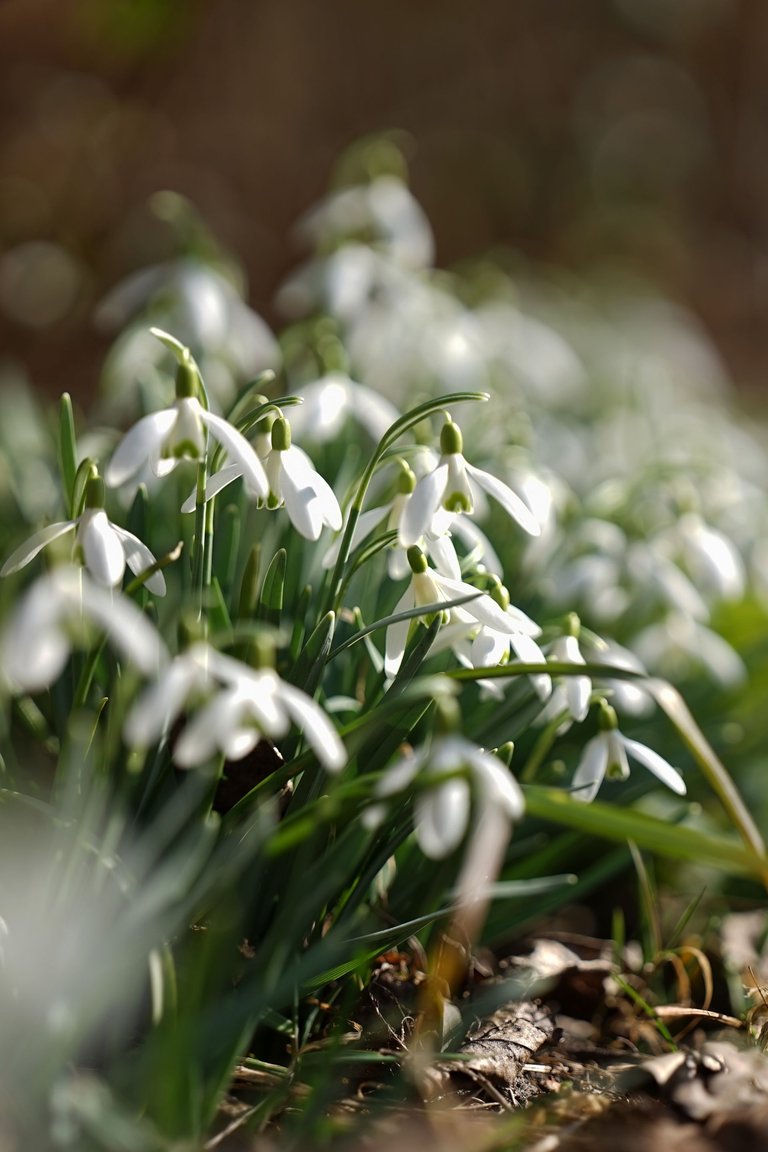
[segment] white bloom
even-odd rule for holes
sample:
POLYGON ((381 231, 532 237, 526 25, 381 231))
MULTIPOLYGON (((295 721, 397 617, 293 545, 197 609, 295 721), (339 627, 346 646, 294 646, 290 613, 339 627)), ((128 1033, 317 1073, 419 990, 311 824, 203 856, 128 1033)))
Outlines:
MULTIPOLYGON (((629 774, 628 755, 650 771, 664 784, 680 796, 686 794, 686 786, 679 772, 657 753, 643 744, 625 737, 615 725, 601 731, 585 745, 575 773, 572 786, 574 797, 587 803, 594 799, 605 776, 626 780, 629 774)), ((607 705, 610 721, 615 724, 615 712, 607 705)))
POLYGON ((63 669, 73 644, 88 643, 88 623, 102 631, 123 657, 145 675, 155 674, 168 658, 165 647, 155 628, 133 602, 119 594, 108 591, 91 581, 82 569, 63 565, 35 582, 24 596, 3 633, 0 648, 2 673, 13 691, 39 691, 53 683, 63 669))
MULTIPOLYGON (((85 566, 98 583, 106 587, 116 587, 122 583, 126 565, 138 576, 157 562, 154 555, 134 534, 111 523, 102 506, 87 506, 80 516, 72 520, 54 523, 36 533, 12 553, 0 570, 0 576, 10 575, 25 566, 47 545, 70 532, 74 532, 77 544, 82 551, 85 566)), ((145 581, 147 587, 157 595, 164 595, 166 588, 163 574, 158 570, 145 581)), ((99 478, 92 478, 100 486, 99 478)))
POLYGON ((343 372, 331 372, 321 378, 298 389, 296 395, 304 400, 303 405, 294 411, 291 418, 292 429, 300 438, 304 436, 320 442, 332 441, 339 435, 348 416, 353 417, 377 443, 400 414, 394 406, 376 391, 354 381, 343 372))
POLYGON ((126 433, 110 460, 105 473, 106 484, 116 487, 127 482, 148 464, 156 476, 165 476, 173 470, 181 458, 200 460, 205 455, 208 433, 225 449, 227 454, 238 466, 248 489, 256 497, 266 498, 268 486, 262 463, 245 437, 225 419, 205 409, 194 395, 198 374, 190 361, 180 364, 177 374, 177 397, 172 407, 144 416, 126 433))
POLYGON ((727 689, 745 682, 748 673, 744 661, 725 638, 699 621, 679 612, 671 611, 660 621, 645 628, 632 639, 633 646, 649 666, 669 678, 678 679, 690 673, 691 666, 701 668, 717 682, 727 689))
POLYGON ((522 527, 533 536, 540 535, 540 526, 536 518, 521 498, 499 479, 467 462, 462 453, 462 438, 457 425, 449 420, 444 424, 441 434, 441 456, 437 468, 419 481, 402 519, 400 533, 401 544, 406 547, 416 543, 427 531, 432 531, 434 518, 442 508, 454 514, 461 513, 472 514, 478 494, 477 489, 481 489, 498 501, 507 513, 522 527))
MULTIPOLYGON (((589 676, 574 675, 557 677, 553 692, 538 718, 538 723, 546 723, 565 711, 568 715, 566 727, 573 721, 581 722, 587 717, 592 686, 589 676)), ((576 635, 567 635, 555 638, 550 649, 550 659, 559 663, 567 663, 577 665, 585 665, 585 660, 581 652, 576 635)))
POLYGON ((262 735, 277 739, 285 735, 293 723, 301 730, 321 763, 330 771, 339 770, 347 760, 344 748, 335 728, 321 707, 311 697, 284 681, 271 669, 253 669, 240 661, 220 653, 205 643, 198 643, 176 658, 156 683, 148 687, 129 712, 124 731, 125 740, 132 746, 147 747, 164 737, 187 706, 203 705, 189 719, 174 747, 174 759, 180 767, 187 768, 206 763, 218 750, 229 759, 240 759, 253 749, 262 735))
POLYGON ((291 430, 288 421, 278 416, 272 427, 272 449, 265 462, 268 485, 267 505, 274 508, 284 505, 292 522, 300 534, 310 540, 317 540, 326 525, 338 531, 342 525, 342 514, 333 490, 314 468, 308 456, 291 444, 291 430))
MULTIPOLYGON (((310 458, 303 450, 291 444, 291 430, 287 420, 279 416, 272 425, 271 446, 265 454, 260 454, 265 471, 267 491, 262 498, 270 509, 285 507, 289 517, 299 533, 307 539, 314 541, 318 539, 325 525, 339 531, 342 525, 342 514, 337 499, 330 486, 315 469, 310 458)), ((227 466, 210 477, 206 484, 205 501, 209 500, 229 484, 243 475, 243 468, 238 464, 227 466)), ((194 491, 182 505, 181 512, 186 513, 194 511, 197 497, 194 491)))
MULTIPOLYGON (((354 549, 379 526, 382 532, 398 531, 406 508, 417 482, 415 474, 405 461, 401 459, 396 493, 386 504, 362 512, 357 519, 350 544, 350 551, 354 549)), ((447 529, 455 518, 449 513, 436 517, 433 526, 437 531, 427 533, 420 543, 429 555, 438 570, 449 577, 460 579, 461 573, 459 561, 447 529)), ((403 579, 411 573, 405 550, 397 540, 387 548, 387 569, 389 577, 394 580, 403 579)), ((323 558, 323 566, 330 569, 336 562, 342 537, 338 536, 323 558)))
MULTIPOLYGON (((534 638, 540 634, 540 628, 515 606, 508 605, 505 611, 510 623, 515 630, 509 633, 503 633, 493 628, 481 627, 472 640, 467 653, 467 664, 475 669, 496 667, 510 662, 513 654, 521 662, 527 664, 542 664, 546 669, 547 659, 534 638)), ((552 692, 552 681, 548 674, 530 676, 531 683, 542 700, 546 700, 552 692)), ((503 696, 502 681, 485 680, 477 682, 487 694, 499 698, 503 696)))
POLYGON ((430 265, 434 254, 434 242, 430 225, 422 209, 405 184, 393 175, 381 175, 370 183, 345 188, 334 192, 307 213, 297 226, 300 233, 316 245, 337 244, 340 239, 352 238, 362 233, 370 236, 377 249, 386 253, 396 262, 410 268, 421 268, 430 265))
MULTIPOLYGON (((492 809, 503 815, 507 828, 524 813, 524 801, 520 787, 504 763, 495 756, 457 735, 436 737, 429 745, 413 751, 388 769, 375 788, 376 799, 382 800, 404 790, 422 773, 425 785, 432 778, 436 778, 434 785, 419 792, 414 801, 416 838, 425 855, 437 859, 448 855, 462 840, 469 824, 473 785, 481 812, 492 809), (452 772, 464 773, 448 779, 438 779, 452 772)), ((378 823, 383 813, 381 804, 375 804, 365 818, 369 826, 378 823)))
MULTIPOLYGON (((414 546, 407 551, 411 570, 411 579, 407 589, 393 610, 393 615, 418 607, 452 600, 472 594, 475 599, 449 609, 446 624, 461 624, 460 636, 482 624, 510 636, 527 628, 523 622, 524 614, 520 613, 514 619, 502 610, 489 595, 460 580, 445 576, 436 570, 428 568, 426 559, 420 549, 414 546)), ((401 664, 413 618, 408 618, 389 625, 385 642, 385 671, 388 677, 395 676, 401 664)), ((538 633, 538 625, 527 621, 534 633, 538 633)))
POLYGON ((684 561, 697 587, 703 588, 713 597, 733 600, 741 598, 744 594, 746 583, 745 567, 739 551, 731 540, 722 533, 706 524, 698 514, 690 512, 680 517, 672 531, 678 538, 684 561))

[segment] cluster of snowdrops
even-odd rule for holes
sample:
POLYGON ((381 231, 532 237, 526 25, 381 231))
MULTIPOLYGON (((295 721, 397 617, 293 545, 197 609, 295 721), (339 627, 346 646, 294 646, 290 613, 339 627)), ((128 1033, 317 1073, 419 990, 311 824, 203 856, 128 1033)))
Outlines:
MULTIPOLYGON (((150 976, 153 1019, 145 1050, 113 1083, 163 1131, 204 1132, 233 1066, 263 1022, 294 1037, 291 1060, 300 1060, 298 997, 358 971, 378 952, 470 905, 481 911, 461 922, 479 932, 488 907, 572 883, 567 837, 551 852, 541 820, 742 873, 761 874, 765 850, 749 813, 664 675, 671 671, 728 687, 744 683, 743 659, 713 625, 719 606, 768 587, 768 562, 754 524, 766 515, 764 453, 724 411, 718 363, 682 316, 649 298, 606 318, 556 289, 544 293, 485 264, 451 275, 434 269, 430 226, 402 179, 392 170, 343 187, 307 216, 301 232, 314 251, 277 296, 289 322, 278 340, 247 306, 236 268, 210 241, 129 279, 104 301, 98 320, 121 330, 105 366, 103 395, 90 422, 62 397, 53 452, 49 432, 13 436, 22 401, 3 423, 10 487, 0 644, 8 802, 71 834, 56 887, 45 868, 40 888, 80 930, 81 950, 43 977, 48 993, 23 995, 35 929, 28 896, 0 915, 5 970, 14 1002, 37 1018, 43 1048, 54 1034, 65 1065, 114 1007, 114 971, 122 964, 136 989, 150 976), (232 978, 233 992, 172 974, 191 923, 212 929, 234 886, 240 894, 234 934, 248 936, 259 978, 232 978), (698 762, 744 845, 689 821, 681 760, 698 762), (168 1104, 149 1089, 157 1065, 195 1064, 198 1078, 168 1104), (669 791, 662 807, 615 824, 600 790, 629 805, 660 783, 669 791), (539 822, 521 875, 513 827, 531 815, 539 822), (163 1032, 171 990, 187 1013, 190 1032, 163 1032), (90 944, 94 933, 111 941, 99 967, 90 944), (238 795, 221 800, 220 784, 237 778, 238 795)), ((26 1015, 6 1019, 5 1043, 16 1049, 20 1084, 43 1065, 26 1015)), ((202 227, 179 197, 163 196, 156 205, 188 241, 202 227)), ((46 1063, 43 1097, 66 1075, 46 1063)), ((308 1053, 320 1027, 312 1013, 304 1029, 308 1053)), ((81 1105, 64 1091, 67 1116, 81 1105)))

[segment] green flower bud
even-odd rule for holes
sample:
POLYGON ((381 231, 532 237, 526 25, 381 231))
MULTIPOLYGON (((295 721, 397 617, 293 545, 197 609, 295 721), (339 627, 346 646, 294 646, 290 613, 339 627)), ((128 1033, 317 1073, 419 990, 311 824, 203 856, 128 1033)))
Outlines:
POLYGON ((399 462, 399 471, 397 481, 397 492, 400 494, 410 494, 415 490, 416 484, 416 478, 415 474, 406 461, 401 459, 399 462))
POLYGON ((87 509, 103 509, 105 502, 105 488, 103 480, 97 473, 89 477, 85 485, 84 500, 84 507, 87 509))
POLYGON ((412 545, 407 550, 407 559, 412 572, 415 574, 422 574, 427 572, 428 568, 428 563, 426 557, 418 545, 412 545))
POLYGON ((459 426, 448 417, 441 430, 440 439, 440 446, 442 455, 458 454, 462 454, 463 450, 463 438, 459 426))
POLYGON ((271 437, 272 449, 275 451, 285 451, 291 447, 291 431, 289 422, 281 416, 277 416, 272 425, 271 432, 271 437))

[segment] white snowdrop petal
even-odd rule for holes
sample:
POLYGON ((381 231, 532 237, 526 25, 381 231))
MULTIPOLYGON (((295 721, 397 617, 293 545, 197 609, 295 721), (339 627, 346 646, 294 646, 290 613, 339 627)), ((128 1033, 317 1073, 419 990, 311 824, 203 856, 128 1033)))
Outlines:
MULTIPOLYGON (((112 524, 112 527, 121 542, 126 562, 131 571, 138 576, 156 563, 156 558, 149 548, 133 534, 112 524)), ((145 580, 145 586, 156 595, 164 595, 166 591, 166 583, 162 572, 158 570, 145 580)))
POLYGON ((433 859, 443 858, 459 845, 466 831, 470 808, 470 787, 465 779, 457 778, 445 781, 433 788, 418 794, 414 801, 414 811, 417 841, 425 855, 433 859))
MULTIPOLYGON (((173 429, 178 419, 178 410, 174 407, 149 414, 138 421, 125 435, 114 452, 104 473, 105 483, 112 488, 129 481, 147 462, 159 456, 163 442, 173 429)), ((172 469, 175 462, 167 461, 172 469)))
POLYGON ((266 669, 243 676, 242 670, 239 678, 233 682, 248 712, 265 735, 277 738, 286 734, 290 726, 288 713, 280 697, 285 686, 271 670, 266 669))
MULTIPOLYGON (((385 643, 385 656, 384 669, 387 677, 394 677, 399 669, 404 653, 411 621, 409 618, 392 624, 387 629, 385 643)), ((396 615, 400 612, 409 610, 415 606, 414 592, 412 583, 394 607, 392 615, 396 615)))
POLYGON ((260 498, 266 498, 269 488, 264 467, 249 442, 238 430, 222 417, 201 408, 200 418, 209 430, 210 434, 222 445, 232 460, 241 466, 243 478, 249 490, 260 498))
POLYGON ((304 693, 289 684, 282 683, 281 688, 287 710, 296 725, 301 730, 320 761, 328 771, 338 771, 345 765, 347 757, 344 746, 334 726, 319 704, 304 693))
MULTIPOLYGON (((209 501, 227 486, 243 475, 240 464, 232 464, 226 466, 209 477, 206 482, 205 502, 209 501)), ((197 504, 197 493, 194 489, 179 509, 185 515, 195 511, 197 504)))
POLYGON ((120 584, 124 575, 126 560, 121 540, 109 521, 103 509, 87 509, 81 517, 78 527, 78 538, 82 548, 86 566, 91 574, 104 587, 113 588, 120 584))
POLYGON ((218 694, 191 716, 175 743, 173 750, 173 760, 179 767, 188 768, 205 764, 218 753, 227 734, 239 718, 240 708, 235 688, 218 694))
POLYGON ((572 793, 575 799, 588 803, 594 799, 604 778, 608 765, 608 747, 605 737, 606 733, 600 733, 589 741, 584 748, 572 782, 572 793))
POLYGON ((163 737, 180 714, 194 686, 202 687, 205 679, 201 669, 185 655, 175 659, 156 682, 146 688, 132 705, 127 717, 123 731, 124 739, 129 746, 144 748, 151 746, 163 737))
POLYGON ((506 766, 495 756, 483 749, 472 746, 467 755, 467 762, 474 773, 480 787, 491 802, 504 808, 511 819, 520 819, 524 812, 524 801, 522 791, 517 781, 506 766))
POLYGON ((526 531, 533 536, 539 536, 541 532, 539 522, 521 498, 500 480, 489 473, 467 463, 466 469, 471 479, 498 502, 511 517, 526 531))
POLYGON ((624 747, 631 757, 651 772, 668 787, 681 796, 686 794, 686 785, 680 773, 674 768, 659 754, 650 748, 636 741, 622 736, 624 747))
POLYGON ((591 682, 588 677, 576 676, 569 676, 564 679, 564 689, 568 710, 575 721, 582 722, 588 714, 591 691, 591 682))
POLYGON ((44 548, 50 543, 76 528, 76 521, 70 520, 52 524, 36 532, 14 551, 7 559, 0 570, 0 577, 5 577, 19 570, 27 564, 44 548))
POLYGON ((427 551, 437 571, 441 574, 456 580, 461 580, 461 567, 450 535, 446 534, 435 536, 429 534, 425 541, 427 551))
POLYGON ((434 515, 440 505, 448 475, 448 464, 442 464, 418 481, 416 487, 403 511, 400 526, 400 543, 405 548, 418 543, 422 536, 431 529, 434 515))
POLYGON ((323 525, 322 513, 318 499, 313 489, 307 486, 297 487, 291 479, 286 474, 282 486, 282 494, 288 516, 296 529, 305 539, 316 541, 320 536, 323 525))
POLYGON ((13 689, 31 692, 42 691, 55 681, 63 669, 70 652, 70 641, 59 628, 50 628, 35 636, 12 626, 5 635, 1 647, 3 676, 7 678, 13 689))
POLYGON ((111 642, 118 648, 124 657, 147 676, 158 670, 159 666, 167 661, 167 652, 164 643, 156 629, 134 603, 120 594, 107 591, 88 579, 82 571, 75 569, 57 569, 51 576, 56 582, 57 590, 73 612, 86 615, 103 629, 111 642))
POLYGON ((424 750, 415 750, 406 755, 386 770, 376 783, 374 790, 376 797, 386 797, 394 795, 402 791, 411 784, 425 763, 426 757, 424 750))

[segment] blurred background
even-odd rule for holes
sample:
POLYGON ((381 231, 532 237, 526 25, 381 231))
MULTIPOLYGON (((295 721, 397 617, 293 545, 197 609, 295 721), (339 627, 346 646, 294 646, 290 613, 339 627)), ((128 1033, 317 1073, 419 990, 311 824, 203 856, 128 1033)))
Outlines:
POLYGON ((400 129, 414 191, 435 227, 440 265, 507 246, 528 259, 593 277, 619 264, 694 309, 712 335, 738 385, 759 389, 768 369, 764 303, 768 290, 768 7, 763 0, 443 0, 216 0, 5 0, 0 6, 0 359, 21 368, 35 386, 54 395, 66 388, 84 399, 93 394, 110 336, 95 329, 93 311, 106 292, 127 273, 170 256, 168 230, 146 207, 151 193, 168 188, 190 197, 221 244, 234 252, 248 273, 248 302, 274 324, 274 290, 298 256, 290 227, 325 190, 341 150, 365 133, 400 129))

